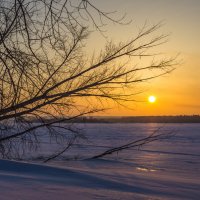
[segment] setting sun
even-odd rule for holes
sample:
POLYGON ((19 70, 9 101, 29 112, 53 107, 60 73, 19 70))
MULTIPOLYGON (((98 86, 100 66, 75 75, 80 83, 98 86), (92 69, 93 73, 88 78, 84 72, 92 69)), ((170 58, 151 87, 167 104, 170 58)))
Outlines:
POLYGON ((156 97, 154 96, 150 96, 149 95, 148 100, 150 103, 155 103, 156 99, 156 97))

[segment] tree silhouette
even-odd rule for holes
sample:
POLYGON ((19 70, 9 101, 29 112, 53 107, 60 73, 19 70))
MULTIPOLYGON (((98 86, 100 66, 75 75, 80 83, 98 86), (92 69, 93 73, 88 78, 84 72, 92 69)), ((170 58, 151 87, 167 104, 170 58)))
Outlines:
POLYGON ((0 133, 0 152, 3 157, 15 157, 22 156, 26 148, 34 148, 38 147, 41 136, 40 129, 45 128, 46 137, 53 139, 57 142, 65 144, 64 148, 59 152, 63 152, 70 147, 77 138, 85 138, 75 127, 68 123, 64 125, 62 122, 69 122, 78 117, 101 111, 105 109, 104 98, 122 104, 127 101, 133 101, 135 93, 134 88, 136 83, 149 80, 167 73, 173 70, 174 63, 174 59, 170 58, 156 59, 156 54, 151 52, 156 47, 166 42, 167 35, 160 34, 156 35, 157 30, 161 27, 161 23, 150 26, 145 25, 139 30, 137 34, 127 42, 115 44, 112 42, 107 42, 104 49, 97 55, 87 55, 85 50, 87 47, 87 40, 90 35, 90 24, 92 23, 96 30, 103 34, 102 29, 105 20, 110 21, 114 23, 123 24, 124 18, 116 19, 112 14, 100 10, 95 4, 88 0, 79 0, 75 1, 69 0, 8 0, 0 2, 0 133), (147 58, 150 60, 149 64, 141 65, 140 60, 147 58), (91 103, 97 101, 101 102, 103 106, 97 106, 91 103), (137 73, 145 75, 140 77, 137 73))

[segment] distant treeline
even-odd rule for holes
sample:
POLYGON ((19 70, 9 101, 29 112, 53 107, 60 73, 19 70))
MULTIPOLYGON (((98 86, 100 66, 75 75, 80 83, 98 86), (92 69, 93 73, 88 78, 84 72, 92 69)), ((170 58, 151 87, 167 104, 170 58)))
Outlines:
POLYGON ((187 115, 183 115, 179 116, 139 116, 121 117, 84 117, 80 119, 76 119, 76 122, 80 122, 95 123, 200 123, 200 117, 199 115, 185 116, 187 115))
MULTIPOLYGON (((77 123, 200 123, 200 115, 180 115, 178 116, 134 116, 124 117, 126 116, 120 117, 81 117, 71 120, 67 120, 63 122, 64 123, 72 123, 70 122, 77 123)), ((52 120, 52 119, 42 119, 47 122, 53 121, 52 120)), ((35 122, 37 122, 37 120, 32 120, 35 122)))

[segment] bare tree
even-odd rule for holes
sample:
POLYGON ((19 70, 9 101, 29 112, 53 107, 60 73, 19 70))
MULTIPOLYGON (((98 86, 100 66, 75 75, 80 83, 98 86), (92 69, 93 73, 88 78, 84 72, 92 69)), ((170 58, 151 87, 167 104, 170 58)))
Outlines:
POLYGON ((3 157, 19 156, 23 155, 23 150, 27 148, 36 148, 39 144, 41 133, 40 131, 42 127, 46 129, 45 134, 51 139, 55 139, 58 143, 62 142, 67 145, 59 152, 63 152, 70 147, 75 140, 84 136, 70 124, 62 126, 62 122, 68 121, 69 122, 78 117, 92 113, 98 112, 106 108, 104 104, 104 99, 110 100, 122 104, 127 101, 133 101, 135 93, 134 88, 136 83, 149 80, 172 71, 174 64, 174 59, 156 59, 157 54, 153 53, 154 48, 164 43, 167 39, 167 35, 160 34, 156 35, 156 33, 161 26, 161 24, 150 26, 144 25, 133 38, 127 42, 115 44, 108 41, 105 47, 98 55, 87 55, 85 50, 87 47, 87 41, 90 31, 91 22, 96 31, 102 32, 101 28, 106 20, 121 24, 124 18, 115 19, 112 14, 99 10, 90 0, 5 0, 0 2, 0 133, 0 152, 3 157), (141 60, 146 58, 151 61, 147 64, 143 65, 141 60), (91 103, 100 101, 103 106, 97 106, 91 103))

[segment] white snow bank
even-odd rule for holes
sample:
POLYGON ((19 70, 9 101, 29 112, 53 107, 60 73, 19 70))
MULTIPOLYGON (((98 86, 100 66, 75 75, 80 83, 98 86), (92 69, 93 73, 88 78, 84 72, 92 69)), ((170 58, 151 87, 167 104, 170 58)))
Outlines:
POLYGON ((114 199, 118 200, 135 199, 193 199, 200 200, 200 180, 198 179, 181 177, 182 175, 168 173, 163 171, 142 168, 129 163, 123 162, 100 160, 77 161, 71 162, 65 162, 66 167, 61 168, 53 166, 41 165, 17 162, 4 160, 0 160, 0 199, 5 200, 38 200, 70 200, 107 199, 111 200, 114 199))

